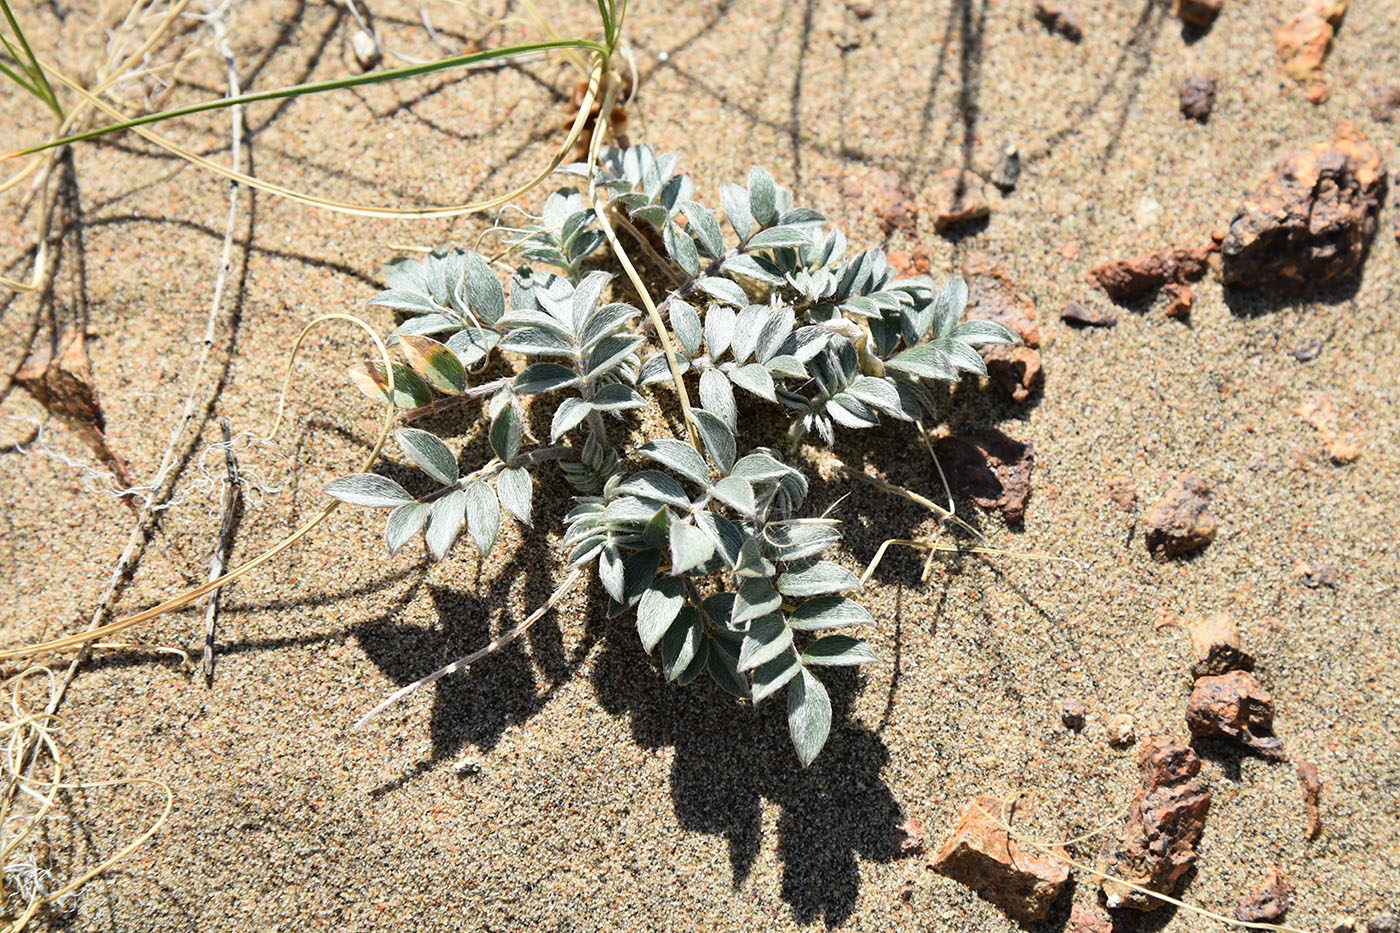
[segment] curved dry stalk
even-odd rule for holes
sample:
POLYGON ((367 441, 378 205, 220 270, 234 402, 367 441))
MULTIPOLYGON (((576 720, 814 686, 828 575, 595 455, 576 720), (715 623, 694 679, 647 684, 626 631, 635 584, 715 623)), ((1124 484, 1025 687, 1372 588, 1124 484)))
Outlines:
POLYGON ((1032 552, 1026 553, 988 547, 975 546, 967 547, 935 542, 928 539, 887 539, 881 545, 860 579, 862 585, 866 584, 883 559, 888 549, 896 545, 929 552, 930 560, 926 562, 920 582, 926 582, 930 572, 931 557, 936 553, 978 554, 1009 557, 1034 561, 1058 561, 1070 563, 1082 572, 1083 566, 1075 559, 1061 556, 1032 552))

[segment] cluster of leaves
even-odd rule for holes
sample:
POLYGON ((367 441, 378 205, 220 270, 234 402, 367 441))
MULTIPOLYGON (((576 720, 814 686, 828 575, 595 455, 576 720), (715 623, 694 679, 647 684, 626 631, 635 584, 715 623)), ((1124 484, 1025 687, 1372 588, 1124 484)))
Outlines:
MULTIPOLYGON (((856 576, 823 556, 841 540, 835 521, 801 514, 809 482, 781 451, 761 445, 738 454, 754 430, 741 422, 737 390, 789 413, 788 449, 809 432, 831 445, 836 429, 878 425, 881 416, 908 423, 938 413, 928 384, 986 372, 978 347, 1014 339, 1001 324, 962 320, 967 288, 956 278, 939 288, 926 277, 898 281, 880 249, 848 255, 844 236, 810 208, 802 208, 761 169, 720 191, 723 218, 691 199, 694 187, 671 156, 640 147, 605 150, 593 180, 613 220, 661 243, 677 283, 658 308, 675 339, 675 365, 701 403, 687 412, 702 449, 668 437, 631 447, 635 424, 610 425, 637 409, 671 400, 672 363, 656 348, 636 307, 602 301, 611 276, 588 267, 607 238, 577 187, 551 194, 539 221, 522 230, 516 242, 525 259, 504 288, 484 258, 450 249, 389 266, 386 290, 370 301, 404 315, 392 336, 405 361, 394 365, 392 402, 416 410, 489 394, 485 408, 494 458, 464 476, 451 449, 429 432, 403 427, 395 436, 409 458, 441 488, 420 499, 385 477, 363 473, 331 483, 329 494, 356 504, 390 509, 385 535, 391 552, 422 531, 430 554, 440 559, 465 529, 483 553, 491 550, 505 509, 527 526, 531 521, 532 469, 554 462, 579 493, 563 522, 571 566, 593 566, 616 614, 635 610, 638 634, 648 653, 658 649, 666 678, 688 684, 705 673, 725 690, 756 702, 785 689, 792 739, 803 765, 814 759, 830 732, 830 701, 817 670, 874 660, 870 647, 837 629, 871 623, 870 613, 848 595, 860 588, 856 576), (534 395, 553 405, 547 444, 527 436, 525 404, 534 395), (501 352, 524 358, 514 375, 471 386, 471 374, 501 352)), ((357 386, 374 397, 388 397, 387 374, 366 363, 351 370, 357 386)))

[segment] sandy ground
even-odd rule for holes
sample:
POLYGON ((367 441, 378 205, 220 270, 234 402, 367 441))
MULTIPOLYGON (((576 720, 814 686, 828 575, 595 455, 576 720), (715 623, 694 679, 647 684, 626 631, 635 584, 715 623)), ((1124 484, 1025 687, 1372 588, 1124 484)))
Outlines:
MULTIPOLYGON (((177 658, 144 650, 104 653, 84 668, 62 709, 79 778, 156 775, 174 788, 175 812, 152 844, 84 892, 72 930, 782 928, 1014 930, 996 907, 894 850, 892 829, 917 816, 936 848, 976 792, 1023 793, 1041 838, 1069 838, 1113 820, 1130 796, 1136 753, 1107 746, 1105 721, 1128 713, 1139 733, 1183 736, 1191 648, 1181 622, 1223 609, 1233 613, 1278 704, 1277 734, 1322 772, 1324 835, 1310 844, 1293 767, 1202 745, 1214 798, 1187 901, 1226 912, 1276 863, 1298 888, 1290 922, 1310 930, 1400 907, 1400 638, 1395 607, 1400 568, 1389 518, 1400 475, 1400 262, 1392 200, 1360 280, 1302 302, 1227 306, 1217 281, 1202 282, 1189 325, 1165 318, 1161 304, 1125 312, 1116 330, 1072 331, 1057 320, 1064 302, 1093 297, 1082 278, 1089 265, 1222 232, 1235 206, 1279 153, 1318 143, 1345 117, 1399 166, 1398 125, 1374 123, 1364 103, 1373 84, 1400 76, 1400 3, 1354 3, 1327 64, 1331 99, 1314 107, 1279 72, 1268 36, 1293 4, 1230 0, 1216 28, 1191 42, 1162 3, 1079 3, 1086 34, 1077 46, 1045 32, 1024 2, 883 3, 864 21, 833 0, 637 5, 628 27, 645 78, 631 137, 680 152, 705 201, 757 162, 861 242, 883 242, 872 209, 848 193, 892 170, 919 192, 937 169, 964 161, 986 173, 1008 138, 1027 156, 1024 177, 984 224, 946 239, 928 221, 884 241, 893 250, 925 246, 939 275, 974 250, 998 259, 1039 307, 1045 390, 1016 406, 987 389, 949 412, 958 429, 995 425, 1036 448, 1034 492, 1021 530, 963 504, 1001 548, 1074 557, 1083 567, 1000 558, 942 561, 925 587, 917 555, 892 556, 868 592, 882 662, 835 683, 838 726, 817 765, 799 771, 776 706, 754 713, 711 688, 669 689, 625 621, 607 622, 596 593, 578 594, 505 653, 428 691, 359 734, 345 727, 395 687, 483 643, 545 598, 562 575, 549 537, 525 542, 513 527, 484 564, 466 547, 431 567, 416 546, 386 558, 377 517, 344 509, 298 547, 225 593, 214 686, 177 658), (1109 501, 1107 479, 1128 476, 1149 506, 1188 468, 1212 483, 1220 537, 1198 558, 1159 564, 1146 555, 1140 518, 1109 501), (1355 464, 1335 466, 1295 407, 1326 393, 1365 451, 1355 464), (1204 126, 1177 113, 1177 83, 1198 68, 1220 76, 1218 107, 1204 126), (1337 587, 1309 589, 1294 574, 1299 561, 1338 567, 1337 587), (1060 698, 1082 698, 1090 720, 1080 735, 1059 724, 1060 698), (1317 340, 1321 353, 1300 363, 1290 353, 1317 340)), ((207 379, 190 379, 211 302, 229 200, 224 182, 129 138, 75 150, 53 301, 7 300, 0 308, 0 442, 28 441, 40 410, 10 379, 26 353, 69 325, 85 327, 113 448, 149 479, 187 395, 196 395, 200 440, 182 442, 178 497, 145 542, 115 610, 129 613, 203 580, 218 521, 216 494, 200 483, 199 452, 226 413, 239 433, 265 430, 295 331, 316 312, 354 310, 387 332, 389 314, 362 306, 396 244, 471 243, 480 222, 386 222, 324 214, 266 195, 238 196, 230 284, 207 379)), ((445 76, 250 111, 248 149, 257 176, 348 199, 408 206, 502 190, 544 158, 571 75, 538 63, 468 78, 445 76)), ((7 446, 0 456, 0 640, 11 645, 84 627, 133 527, 132 513, 59 459, 7 446)), ((320 507, 322 486, 363 458, 379 417, 339 374, 364 344, 344 327, 310 339, 277 449, 246 452, 273 489, 240 522, 234 559, 256 555, 320 507)), ((243 87, 262 88, 354 70, 342 7, 263 0, 236 5, 226 19, 243 87)), ((151 819, 159 800, 152 792, 74 792, 49 837, 57 864, 92 865, 151 819)), ((915 506, 835 481, 815 495, 818 506, 845 494, 846 565, 863 566, 884 537, 937 531, 915 506)), ((100 45, 84 7, 29 9, 38 43, 75 69, 100 45)), ((894 480, 931 491, 937 480, 905 435, 888 428, 850 440, 894 480)), ((130 633, 148 644, 199 651, 202 615, 188 611, 130 633)), ((433 55, 412 7, 376 4, 379 28, 406 52, 433 55)), ((217 160, 228 160, 226 113, 165 130, 217 160)), ((223 93, 223 64, 210 56, 185 66, 173 102, 223 93)), ((448 44, 506 39, 446 3, 433 9, 448 44)), ((21 256, 34 215, 17 216, 22 190, 4 196, 3 257, 21 256)), ((1 111, 22 139, 45 131, 43 112, 5 88, 1 111)), ((1098 892, 1081 882, 1039 929, 1057 930, 1098 892)), ((1143 929, 1219 930, 1184 911, 1159 910, 1143 929)), ((91 459, 60 423, 45 435, 53 451, 91 459)), ((564 506, 556 485, 536 514, 564 506)), ((557 24, 587 23, 584 3, 557 24)))

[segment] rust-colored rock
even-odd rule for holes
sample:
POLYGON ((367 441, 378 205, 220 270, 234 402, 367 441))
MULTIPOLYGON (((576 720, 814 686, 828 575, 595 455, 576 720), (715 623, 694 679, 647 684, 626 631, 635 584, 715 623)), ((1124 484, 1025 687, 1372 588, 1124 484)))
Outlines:
POLYGON ((965 314, 968 319, 991 320, 1001 323, 1018 335, 1025 346, 1038 349, 1041 341, 1036 318, 1036 307, 1033 301, 1020 291, 1001 265, 989 257, 981 254, 973 254, 962 264, 962 274, 968 286, 968 301, 965 314))
POLYGON ((1130 512, 1135 510, 1137 501, 1137 491, 1135 486, 1129 478, 1121 477, 1110 477, 1106 484, 1109 497, 1117 507, 1124 511, 1130 512))
POLYGON ((1344 278, 1359 268, 1376 230, 1378 212, 1386 183, 1385 168, 1377 149, 1369 145, 1350 122, 1342 120, 1333 139, 1304 153, 1293 153, 1279 160, 1256 192, 1237 209, 1221 247, 1221 277, 1226 285, 1253 289, 1275 296, 1298 294, 1344 278))
POLYGON ((1162 292, 1168 298, 1168 305, 1165 312, 1168 317, 1178 320, 1188 320, 1194 297, 1189 285, 1178 282, 1169 282, 1163 286, 1162 292))
POLYGON ((954 490, 968 496, 981 507, 1000 510, 1007 522, 1013 524, 1022 521, 1031 489, 1031 476, 1034 466, 1034 446, 1016 441, 999 431, 991 430, 980 434, 940 438, 935 445, 935 450, 954 490))
POLYGON ((1073 905, 1066 927, 1066 933, 1114 933, 1112 920, 1103 913, 1083 908, 1079 905, 1073 905))
POLYGON ((1123 260, 1114 260, 1097 265, 1088 272, 1088 280, 1118 302, 1129 302, 1137 300, 1170 283, 1183 284, 1200 280, 1207 272, 1210 253, 1215 249, 1213 243, 1194 249, 1168 248, 1123 260))
POLYGON ((1021 402, 1030 396, 1040 378, 1042 367, 1040 354, 1035 350, 1022 346, 1010 347, 1002 345, 979 348, 986 363, 990 379, 1011 395, 1012 401, 1021 402))
POLYGON ((939 173, 931 182, 928 194, 933 210, 935 230, 941 232, 950 227, 986 217, 991 212, 982 178, 971 171, 958 168, 951 168, 939 173))
POLYGON ((1208 75, 1199 74, 1189 76, 1182 81, 1179 91, 1179 108, 1184 115, 1200 122, 1206 121, 1213 109, 1217 87, 1216 80, 1208 75))
MULTIPOLYGON (((1140 782, 1120 832, 1105 842, 1095 870, 1163 894, 1173 894, 1182 876, 1191 868, 1196 858, 1195 847, 1202 833, 1212 793, 1200 775, 1201 761, 1194 751, 1165 738, 1153 738, 1144 742, 1139 754, 1140 782)), ((1110 908, 1126 907, 1146 911, 1160 906, 1162 902, 1105 876, 1100 882, 1110 908)))
POLYGON ((910 817, 894 829, 892 839, 896 857, 905 857, 917 854, 922 854, 926 848, 926 835, 920 820, 914 817, 910 817))
POLYGON ((1212 542, 1218 530, 1218 522, 1209 510, 1209 487, 1193 473, 1187 473, 1180 478, 1176 487, 1150 510, 1146 518, 1146 544, 1149 551, 1158 557, 1173 557, 1200 550, 1212 542))
POLYGON ((1281 920, 1289 908, 1294 888, 1282 876, 1276 866, 1271 866, 1264 880, 1258 888, 1238 905, 1234 913, 1236 919, 1248 923, 1273 923, 1281 920))
POLYGON ((1203 29, 1209 28, 1217 18, 1224 6, 1224 0, 1176 0, 1174 7, 1175 14, 1185 23, 1203 29))
POLYGON ((1034 11, 1035 18, 1051 32, 1076 43, 1082 39, 1083 33, 1082 22, 1076 13, 1064 4, 1048 0, 1037 0, 1034 11))
POLYGON ((1306 835, 1309 840, 1314 840, 1321 834, 1323 827, 1320 810, 1320 803, 1322 786, 1316 765, 1298 758, 1295 765, 1300 784, 1305 810, 1305 822, 1306 835))
POLYGON ((1348 0, 1308 0, 1304 8, 1274 32, 1273 39, 1276 53, 1286 74, 1299 83, 1316 85, 1320 80, 1320 72, 1333 38, 1348 5, 1348 0))
POLYGON ((1233 671, 1223 674, 1197 678, 1186 708, 1186 723, 1194 736, 1230 739, 1270 755, 1281 751, 1281 742, 1272 735, 1275 702, 1251 672, 1233 671))
POLYGON ((1242 648, 1238 629, 1228 613, 1221 612, 1186 623, 1191 638, 1194 660, 1191 670, 1193 678, 1224 674, 1234 670, 1252 671, 1255 663, 1254 657, 1242 648))
POLYGON ((876 182, 878 191, 874 201, 881 231, 887 235, 897 230, 912 235, 915 231, 919 210, 914 194, 900 176, 891 172, 885 172, 880 175, 876 182))
POLYGON ((995 796, 981 795, 964 813, 954 833, 937 854, 931 865, 934 869, 966 885, 1023 924, 1045 918, 1068 879, 1069 871, 1066 863, 1025 847, 1010 837, 997 821, 1011 826, 1014 809, 995 796))
POLYGON ((1330 396, 1323 394, 1311 396, 1295 409, 1296 413, 1317 431, 1326 446, 1329 458, 1335 463, 1341 465, 1353 462, 1361 456, 1362 450, 1351 435, 1342 433, 1339 429, 1339 422, 1335 406, 1330 396))

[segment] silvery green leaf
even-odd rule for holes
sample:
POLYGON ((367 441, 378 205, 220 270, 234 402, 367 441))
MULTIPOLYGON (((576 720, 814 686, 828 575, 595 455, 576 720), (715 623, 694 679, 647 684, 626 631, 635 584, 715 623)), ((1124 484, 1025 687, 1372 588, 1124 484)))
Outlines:
POLYGON ((590 353, 586 365, 587 378, 594 381, 612 371, 634 352, 637 347, 643 342, 644 338, 638 335, 629 334, 607 337, 597 344, 590 353))
MULTIPOLYGON (((806 378, 808 374, 803 363, 794 356, 784 354, 774 356, 763 364, 772 376, 780 376, 801 379, 806 378)), ((777 399, 767 395, 772 401, 777 399)), ((735 380, 737 384, 742 384, 735 380)))
POLYGON ((781 462, 766 450, 758 449, 747 454, 736 463, 730 473, 737 476, 742 476, 756 485, 768 483, 795 472, 792 468, 781 462))
POLYGON ((641 596, 637 609, 637 628, 644 650, 649 654, 673 623, 684 604, 682 579, 673 577, 655 581, 641 596))
POLYGON ((736 283, 729 279, 717 276, 707 276, 699 279, 696 284, 698 288, 718 300, 727 304, 741 307, 748 304, 748 297, 742 288, 736 283))
POLYGON ((761 546, 757 539, 752 537, 745 540, 740 550, 739 559, 735 562, 734 571, 736 575, 749 578, 767 578, 772 576, 775 572, 774 564, 763 556, 761 546))
POLYGON ((687 670, 703 646, 703 625, 700 620, 699 614, 692 606, 686 606, 681 611, 675 621, 663 637, 661 644, 661 655, 663 667, 668 681, 675 681, 687 670))
POLYGON ((670 324, 677 338, 688 355, 693 357, 699 353, 702 337, 702 325, 698 314, 693 306, 680 299, 672 299, 669 312, 670 324))
POLYGON ((777 590, 786 596, 801 597, 840 593, 861 588, 860 580, 849 571, 837 564, 827 561, 820 561, 805 566, 795 567, 780 575, 776 583, 777 590))
POLYGON ((793 641, 792 633, 779 613, 772 613, 753 620, 742 642, 738 668, 741 673, 752 670, 770 661, 788 651, 793 641))
MULTIPOLYGON (((616 491, 620 494, 639 496, 661 503, 672 505, 682 509, 689 509, 691 502, 680 483, 670 476, 655 470, 644 470, 629 477, 618 486, 616 491)), ((685 444, 687 450, 695 451, 685 444)))
POLYGON ((866 297, 852 297, 841 304, 841 311, 847 314, 867 318, 882 318, 882 313, 874 301, 866 297))
POLYGON ((529 327, 539 328, 559 338, 566 344, 572 344, 574 333, 571 325, 544 311, 534 308, 514 310, 502 317, 498 323, 498 327, 505 331, 529 327))
POLYGON ((518 374, 513 383, 514 392, 521 395, 539 394, 571 385, 579 378, 577 372, 560 364, 550 363, 535 363, 527 367, 518 374))
POLYGON ((573 347, 569 342, 552 332, 541 327, 520 327, 507 333, 499 344, 501 349, 520 353, 530 356, 573 356, 573 347))
POLYGON ((455 489, 446 495, 432 503, 427 529, 425 533, 425 542, 430 554, 434 560, 441 560, 461 532, 465 522, 467 496, 464 491, 455 489))
POLYGON ((496 456, 506 463, 510 463, 518 454, 523 435, 523 426, 518 415, 512 406, 505 406, 493 420, 490 432, 490 441, 496 456))
POLYGON ((608 534, 600 533, 581 540, 570 553, 568 564, 571 568, 582 567, 593 561, 602 548, 608 542, 608 534))
POLYGON ((768 317, 768 309, 761 305, 750 305, 738 314, 731 343, 731 352, 735 362, 746 363, 753 353, 764 325, 768 317))
POLYGON ((668 254, 681 268, 687 274, 693 276, 699 272, 699 259, 695 244, 689 235, 671 222, 666 222, 663 226, 663 244, 668 254))
POLYGON ((355 505, 370 507, 395 507, 416 501, 399 484, 385 477, 374 474, 363 473, 350 475, 334 481, 326 487, 325 492, 334 498, 355 505))
POLYGON ((710 211, 693 201, 687 201, 680 206, 688 221, 688 230, 693 233, 700 247, 712 258, 720 258, 724 252, 722 233, 718 222, 710 211))
POLYGON ((789 652, 774 658, 754 671, 751 697, 755 705, 784 686, 803 670, 795 654, 789 652))
POLYGON ((445 345, 456 354, 465 367, 471 368, 477 365, 500 342, 500 336, 495 330, 485 330, 471 325, 448 338, 445 345))
POLYGON ((471 308, 479 317, 490 323, 495 323, 505 312, 505 293, 499 281, 482 256, 470 251, 465 257, 463 271, 470 297, 471 308))
POLYGON ((957 325, 950 334, 952 338, 974 346, 1015 343, 1017 339, 1016 335, 1006 326, 994 321, 986 320, 967 320, 957 325))
POLYGON ((551 427, 551 443, 556 443, 559 438, 574 428, 587 417, 592 410, 591 404, 578 397, 571 397, 564 400, 556 410, 553 417, 551 427))
POLYGON ((808 246, 812 243, 811 234, 803 227, 786 227, 778 226, 763 230, 753 235, 745 244, 745 249, 750 250, 808 246))
POLYGON ((702 510, 694 514, 696 525, 706 534, 715 545, 716 551, 728 566, 732 567, 737 560, 744 538, 744 532, 739 526, 724 516, 708 510, 702 510))
MULTIPOLYGON (((733 383, 749 392, 769 401, 776 402, 775 385, 766 365, 759 363, 751 363, 730 370, 727 375, 733 383)), ((796 364, 800 370, 802 364, 796 364)), ((784 359, 792 360, 791 356, 784 359)))
POLYGON ((881 378, 862 375, 853 381, 844 391, 869 406, 899 419, 907 420, 902 410, 898 392, 892 383, 881 378))
POLYGON ((728 473, 734 464, 737 453, 735 438, 723 421, 716 415, 703 409, 692 409, 690 413, 691 419, 697 429, 706 452, 722 473, 728 473))
MULTIPOLYGON (((657 353, 646 360, 640 368, 638 379, 638 383, 642 385, 650 385, 661 382, 671 382, 672 378, 669 363, 664 353, 657 353)), ((677 354, 677 367, 682 376, 690 370, 690 361, 683 355, 677 354)))
POLYGON ((501 518, 500 507, 495 491, 486 483, 476 482, 466 488, 467 505, 466 512, 468 530, 483 555, 489 553, 499 532, 501 518))
POLYGON ((632 409, 645 406, 645 401, 639 393, 630 386, 620 383, 613 383, 604 386, 597 391, 591 404, 594 409, 601 411, 618 411, 632 409))
POLYGON ((753 217, 750 210, 748 193, 740 186, 733 184, 725 184, 720 188, 721 205, 731 226, 740 239, 748 237, 753 227, 753 217))
POLYGON ((829 695, 819 679, 804 667, 799 677, 794 679, 788 688, 789 731, 800 761, 805 768, 816 758, 827 740, 830 730, 832 713, 829 695))
POLYGON ((855 625, 873 624, 874 620, 870 613, 858 603, 848 598, 836 596, 821 596, 804 601, 789 617, 789 623, 793 629, 807 631, 855 625))
MULTIPOLYGON (((398 362, 392 364, 394 379, 393 401, 396 407, 407 409, 417 408, 431 403, 432 395, 428 385, 406 365, 398 362)), ((368 361, 362 361, 347 368, 347 372, 353 384, 368 397, 377 401, 385 401, 389 399, 388 383, 381 365, 368 361)))
POLYGON ((987 370, 985 362, 979 353, 969 345, 956 339, 951 339, 935 341, 944 351, 954 366, 960 371, 969 372, 979 376, 987 376, 987 370))
MULTIPOLYGON (((404 321, 393 331, 394 335, 412 334, 425 335, 432 335, 459 330, 463 325, 462 321, 455 317, 439 313, 420 313, 404 321)), ((397 310, 406 310, 401 307, 397 310)))
POLYGON ((789 307, 784 306, 770 314, 760 330, 755 349, 757 362, 767 363, 792 331, 795 321, 794 311, 789 307))
POLYGON ((384 270, 384 277, 386 282, 391 289, 399 289, 409 291, 426 291, 427 287, 423 272, 423 265, 420 261, 410 258, 402 258, 394 260, 387 264, 384 270))
POLYGON ((515 467, 502 470, 496 482, 496 488, 501 504, 525 525, 531 525, 531 511, 533 482, 528 472, 524 468, 515 467))
POLYGON ((706 535, 694 526, 680 521, 672 521, 670 526, 669 543, 671 559, 671 574, 677 577, 705 563, 714 553, 714 545, 706 535))
POLYGON ((805 325, 792 333, 777 350, 778 355, 790 355, 803 364, 812 360, 828 346, 834 336, 828 329, 819 325, 805 325))
POLYGON ((427 296, 420 293, 391 289, 377 294, 366 303, 372 306, 385 307, 417 314, 429 314, 438 312, 442 309, 427 296))
POLYGON ((934 300, 931 309, 931 334, 935 337, 943 337, 951 332, 955 323, 962 315, 968 299, 968 290, 965 281, 959 277, 952 277, 944 284, 934 300))
POLYGON ((749 698, 750 690, 747 680, 737 670, 737 653, 730 643, 720 638, 716 637, 709 639, 709 654, 707 660, 706 669, 715 683, 728 693, 739 698, 749 698))
POLYGON ((753 486, 745 479, 738 476, 728 476, 717 481, 711 488, 712 495, 720 501, 746 516, 753 516, 755 509, 755 500, 753 486))
POLYGON ((574 289, 571 304, 573 331, 581 334, 585 322, 597 305, 603 290, 612 277, 610 273, 599 271, 594 271, 585 276, 574 289))
POLYGON ((742 581, 736 594, 730 625, 737 627, 748 621, 777 611, 781 604, 781 597, 769 580, 762 578, 752 578, 742 581))
POLYGON ((633 210, 630 216, 634 222, 644 222, 660 230, 668 221, 668 211, 664 206, 656 204, 650 204, 633 210))
POLYGON ((921 345, 903 351, 885 363, 885 368, 906 372, 921 378, 951 381, 957 381, 957 372, 947 354, 930 345, 921 345))
POLYGON ((679 440, 664 438, 651 441, 641 447, 639 453, 658 462, 669 469, 702 486, 708 486, 710 481, 710 469, 701 456, 693 447, 679 440))
POLYGON ((660 564, 661 554, 658 549, 647 549, 634 553, 623 561, 623 598, 610 608, 610 616, 616 616, 636 603, 642 594, 655 578, 660 564))
POLYGON ((827 402, 826 411, 835 422, 843 426, 857 429, 872 427, 878 424, 878 420, 866 406, 846 393, 839 393, 827 402))
POLYGON ((624 568, 623 561, 616 548, 605 546, 598 556, 598 574, 600 582, 613 600, 620 603, 624 598, 624 568))
POLYGON ((799 207, 784 211, 778 219, 778 223, 782 225, 807 224, 819 224, 825 222, 826 218, 819 212, 811 208, 799 207))
POLYGON ((386 543, 389 553, 393 556, 411 538, 423 529, 430 512, 430 506, 424 503, 412 502, 397 507, 389 514, 385 530, 386 543))
POLYGON ((394 437, 404 451, 425 473, 445 486, 450 486, 456 483, 459 476, 456 458, 443 442, 429 432, 413 428, 401 428, 394 431, 394 437))
POLYGON ((629 322, 638 312, 630 306, 622 303, 614 303, 605 306, 590 315, 585 321, 580 334, 580 344, 585 351, 590 350, 603 339, 625 330, 629 322))
POLYGON ((796 521, 787 523, 770 525, 766 531, 765 540, 769 554, 773 559, 786 562, 803 560, 817 555, 839 542, 841 535, 834 525, 796 521))
POLYGON ((749 205, 753 216, 760 226, 765 227, 771 225, 776 218, 776 187, 770 173, 759 167, 755 167, 749 172, 748 183, 748 195, 749 205))
POLYGON ((721 267, 726 272, 774 285, 781 285, 785 283, 785 277, 781 269, 765 256, 754 256, 747 254, 739 254, 725 258, 721 267))
POLYGON ((701 373, 699 384, 699 394, 702 406, 719 417, 732 432, 737 432, 737 422, 738 416, 733 393, 728 379, 716 369, 708 369, 701 373))
POLYGON ((803 664, 831 666, 851 666, 878 660, 878 655, 864 643, 847 635, 839 634, 824 637, 812 642, 802 656, 803 664))
POLYGON ((446 394, 458 394, 466 389, 466 370, 456 355, 444 345, 428 337, 416 335, 403 335, 398 338, 406 359, 410 366, 432 386, 446 394))
POLYGON ((733 308, 726 305, 711 305, 704 319, 704 335, 706 347, 712 359, 719 359, 729 347, 733 337, 737 313, 733 308))

